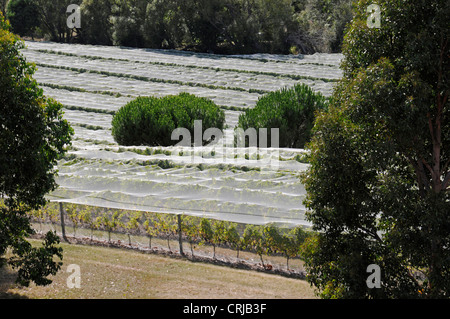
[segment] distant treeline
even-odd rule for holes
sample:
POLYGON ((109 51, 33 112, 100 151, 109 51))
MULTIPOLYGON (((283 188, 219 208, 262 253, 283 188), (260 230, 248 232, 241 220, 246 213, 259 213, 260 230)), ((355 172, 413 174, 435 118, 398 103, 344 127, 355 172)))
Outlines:
POLYGON ((290 53, 339 52, 346 24, 352 19, 352 0, 0 0, 0 8, 10 21, 14 32, 22 36, 32 36, 58 42, 72 42, 88 44, 111 45, 166 49, 174 49, 228 54, 271 53, 285 54, 290 53), (68 17, 67 8, 71 4, 80 5, 82 25, 80 29, 68 29, 66 22, 68 17))

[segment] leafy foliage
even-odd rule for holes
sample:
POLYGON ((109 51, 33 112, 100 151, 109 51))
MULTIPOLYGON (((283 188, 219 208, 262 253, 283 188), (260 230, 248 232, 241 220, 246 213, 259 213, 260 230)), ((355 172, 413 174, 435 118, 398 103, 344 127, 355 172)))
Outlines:
POLYGON ((175 221, 176 220, 175 216, 169 215, 157 215, 157 218, 158 222, 156 225, 158 234, 166 238, 168 247, 171 252, 170 242, 170 239, 176 234, 177 230, 177 225, 175 221))
POLYGON ((65 153, 65 146, 70 143, 73 131, 63 117, 61 104, 45 97, 33 77, 36 68, 26 61, 19 51, 25 46, 18 37, 9 32, 10 25, 0 13, 0 147, 0 196, 4 201, 0 215, 0 257, 4 255, 7 249, 11 248, 13 256, 8 259, 0 258, 0 267, 6 262, 19 269, 17 282, 27 285, 32 281, 39 285, 50 283, 46 276, 56 273, 61 264, 53 261, 53 256, 61 257, 61 250, 55 246, 60 241, 53 233, 47 234, 43 248, 34 248, 24 239, 33 233, 26 212, 32 209, 40 209, 46 202, 44 196, 56 187, 55 179, 57 159, 65 153))
MULTIPOLYGON (((272 139, 271 128, 278 128, 280 137, 279 144, 280 147, 296 148, 304 148, 305 144, 311 139, 311 131, 314 125, 315 115, 317 111, 325 109, 327 104, 326 98, 321 93, 315 93, 309 86, 300 83, 292 88, 285 88, 281 90, 270 93, 260 98, 257 104, 254 108, 246 110, 239 118, 237 128, 245 130, 254 128, 257 132, 261 129, 267 129, 267 146, 270 147, 272 139)), ((248 138, 245 145, 249 145, 248 138)), ((260 145, 261 141, 257 143, 260 145)))
POLYGON ((48 276, 56 274, 62 266, 62 262, 55 262, 54 259, 55 256, 62 260, 62 248, 56 246, 59 242, 59 238, 54 232, 49 232, 45 235, 43 247, 34 248, 26 240, 16 244, 13 251, 14 255, 8 262, 14 269, 18 269, 17 283, 24 286, 28 286, 32 281, 37 285, 45 286, 52 283, 48 276))
POLYGON ((324 52, 340 52, 346 27, 351 21, 353 17, 352 12, 352 3, 355 1, 339 0, 294 0, 295 13, 294 15, 299 27, 300 33, 295 40, 297 45, 303 53, 324 52))
POLYGON ((133 145, 162 146, 166 146, 175 145, 178 141, 172 140, 172 134, 175 129, 180 128, 186 128, 190 133, 193 140, 194 134, 194 121, 201 120, 203 129, 202 133, 209 128, 217 128, 220 130, 224 129, 225 117, 224 112, 210 100, 185 93, 182 93, 176 96, 167 96, 162 98, 148 97, 140 97, 132 101, 120 109, 113 118, 112 125, 112 135, 119 144, 128 146, 133 145))
POLYGON ((61 42, 73 42, 76 37, 76 33, 74 30, 67 28, 67 19, 69 15, 66 12, 69 5, 74 4, 80 5, 83 0, 30 0, 38 9, 39 29, 42 36, 52 41, 61 42))
POLYGON ((320 234, 306 245, 305 258, 310 280, 325 298, 392 298, 449 297, 450 256, 448 248, 450 229, 449 165, 450 161, 450 108, 449 99, 450 49, 448 35, 448 18, 450 11, 448 1, 435 0, 426 2, 420 1, 399 2, 395 1, 378 1, 382 11, 381 28, 368 29, 367 24, 368 14, 365 10, 373 1, 358 1, 353 22, 346 35, 343 47, 345 58, 343 63, 344 77, 334 93, 328 112, 318 116, 311 145, 310 168, 304 179, 308 194, 306 204, 310 211, 308 217, 320 234), (382 270, 382 289, 368 289, 366 268, 371 264, 377 264, 382 270))
POLYGON ((261 226, 253 225, 248 225, 245 229, 243 235, 243 239, 244 247, 251 250, 255 251, 260 257, 261 262, 264 267, 263 255, 268 251, 269 247, 265 245, 264 240, 263 229, 261 226))
POLYGON ((105 229, 108 233, 108 242, 111 242, 111 233, 117 230, 121 227, 123 226, 122 219, 122 217, 119 211, 116 211, 110 214, 105 213, 97 217, 97 225, 98 223, 100 229, 105 229))
POLYGON ((32 35, 35 28, 39 26, 38 11, 36 4, 31 0, 12 0, 8 2, 6 18, 10 21, 12 28, 13 32, 23 36, 28 35, 32 35))
POLYGON ((193 251, 194 246, 199 240, 199 226, 197 222, 197 218, 190 216, 183 216, 182 221, 182 232, 187 239, 188 243, 189 241, 192 256, 194 256, 194 249, 193 251))
POLYGON ((0 0, 0 11, 4 13, 6 13, 6 8, 9 1, 10 0, 0 0))
MULTIPOLYGON (((209 219, 204 217, 198 217, 186 215, 181 216, 181 228, 178 228, 178 223, 176 215, 151 213, 144 213, 121 210, 105 210, 89 206, 65 204, 66 215, 73 215, 66 220, 74 227, 74 236, 76 236, 75 228, 86 228, 91 229, 91 240, 93 235, 92 231, 98 229, 108 232, 108 241, 112 242, 111 233, 115 232, 128 235, 128 245, 132 244, 131 235, 146 235, 149 239, 149 248, 153 249, 151 242, 153 238, 162 238, 167 240, 167 247, 172 251, 170 243, 181 232, 182 237, 189 243, 192 257, 194 257, 194 247, 204 245, 213 246, 213 258, 215 258, 216 247, 224 247, 236 250, 238 259, 240 250, 252 251, 259 255, 264 266, 263 255, 270 255, 283 254, 286 258, 286 266, 289 270, 289 259, 303 256, 305 244, 313 234, 300 226, 289 229, 270 224, 262 226, 237 224, 233 222, 209 219), (75 223, 70 220, 74 219, 75 223)), ((28 216, 32 217, 33 222, 46 223, 50 220, 53 223, 59 220, 50 217, 55 215, 53 203, 49 203, 46 207, 40 210, 28 212, 28 216)))
POLYGON ((80 33, 80 41, 85 44, 102 45, 109 45, 113 44, 112 39, 112 23, 110 18, 112 14, 113 0, 83 0, 80 6, 80 11, 82 19, 82 28, 77 31, 80 33))
MULTIPOLYGON (((30 25, 31 21, 37 20, 37 34, 55 41, 64 42, 78 41, 82 43, 172 49, 180 49, 227 54, 243 54, 264 52, 286 54, 290 52, 308 54, 318 51, 327 52, 339 50, 345 25, 351 20, 351 0, 207 0, 96 0, 10 0, 14 5, 10 13, 22 15, 31 9, 37 8, 38 12, 24 26, 30 25), (81 6, 82 28, 74 32, 66 27, 67 16, 65 12, 68 5, 73 3, 81 6), (17 11, 15 3, 27 4, 25 10, 17 11)), ((4 11, 7 0, 0 0, 0 10, 4 11)))

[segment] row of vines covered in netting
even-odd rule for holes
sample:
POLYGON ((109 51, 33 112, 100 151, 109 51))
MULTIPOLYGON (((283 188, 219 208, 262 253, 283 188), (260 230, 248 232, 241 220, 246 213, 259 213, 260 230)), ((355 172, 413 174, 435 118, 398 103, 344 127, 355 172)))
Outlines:
POLYGON ((42 230, 42 224, 50 224, 61 227, 64 236, 72 229, 73 237, 77 237, 77 229, 90 229, 90 239, 93 240, 94 232, 99 231, 108 233, 108 242, 111 242, 111 234, 126 234, 128 239, 128 245, 132 245, 132 236, 144 236, 148 238, 148 247, 152 248, 152 238, 166 239, 168 248, 172 252, 170 241, 179 240, 180 253, 184 255, 182 242, 187 242, 190 248, 191 256, 194 257, 194 247, 203 245, 212 246, 213 250, 213 258, 216 258, 216 247, 223 247, 235 250, 237 259, 241 251, 249 251, 257 254, 265 268, 263 256, 282 255, 286 260, 286 266, 289 270, 289 260, 293 258, 301 258, 303 244, 312 233, 302 227, 288 228, 280 227, 272 224, 262 225, 241 224, 237 223, 187 215, 180 215, 162 214, 102 208, 82 205, 50 203, 42 209, 30 211, 30 217, 33 223, 40 224, 42 230))

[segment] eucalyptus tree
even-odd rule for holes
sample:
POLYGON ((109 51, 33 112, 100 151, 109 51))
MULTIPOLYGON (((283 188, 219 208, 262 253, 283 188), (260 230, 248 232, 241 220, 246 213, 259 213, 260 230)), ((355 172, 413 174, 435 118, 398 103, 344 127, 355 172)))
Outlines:
POLYGON ((321 112, 316 121, 311 148, 311 165, 304 179, 307 195, 308 218, 320 234, 310 239, 304 253, 310 282, 316 286, 323 297, 353 298, 450 297, 450 191, 450 107, 449 94, 450 58, 449 29, 450 3, 446 0, 376 1, 379 11, 368 10, 373 1, 360 0, 356 3, 353 21, 345 36, 343 47, 344 59, 342 66, 344 76, 334 92, 328 112, 321 112), (366 282, 369 276, 367 268, 374 264, 380 267, 380 289, 374 289, 366 282), (380 22, 378 28, 374 19, 380 22))

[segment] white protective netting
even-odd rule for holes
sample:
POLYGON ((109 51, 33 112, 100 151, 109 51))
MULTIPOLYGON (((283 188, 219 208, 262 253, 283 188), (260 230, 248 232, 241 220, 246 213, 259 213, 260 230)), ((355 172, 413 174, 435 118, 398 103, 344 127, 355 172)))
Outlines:
POLYGON ((272 91, 302 82, 327 96, 331 94, 335 81, 342 76, 339 66, 342 56, 338 54, 318 54, 304 57, 267 55, 219 56, 171 51, 61 44, 41 42, 26 42, 27 48, 22 51, 28 61, 37 63, 38 70, 34 77, 42 86, 46 95, 54 98, 66 106, 65 117, 74 127, 75 135, 69 159, 59 162, 58 189, 47 196, 52 201, 131 210, 201 216, 230 221, 255 224, 278 223, 292 226, 307 225, 303 203, 305 191, 298 175, 308 167, 296 160, 304 154, 304 150, 278 149, 268 153, 261 150, 258 157, 254 154, 236 157, 235 149, 224 147, 197 149, 189 156, 189 149, 177 148, 119 147, 111 136, 111 122, 114 112, 137 96, 161 96, 186 92, 211 99, 217 104, 224 107, 228 127, 225 134, 232 132, 242 111, 233 109, 253 107, 265 91, 272 91))
POLYGON ((49 196, 49 200, 104 207, 162 213, 170 213, 191 215, 251 224, 277 223, 297 225, 305 224, 303 201, 305 192, 296 172, 280 172, 264 173, 254 170, 243 171, 235 168, 214 167, 200 168, 194 165, 163 168, 157 165, 142 165, 137 162, 97 160, 85 160, 65 166, 62 162, 58 179, 59 188, 49 196))

